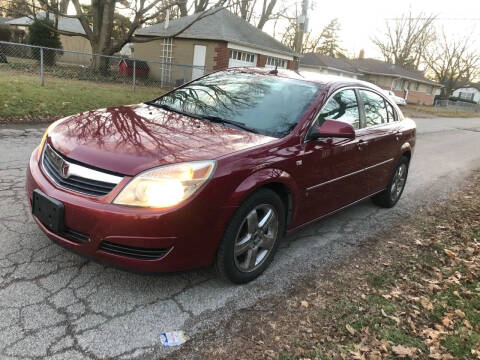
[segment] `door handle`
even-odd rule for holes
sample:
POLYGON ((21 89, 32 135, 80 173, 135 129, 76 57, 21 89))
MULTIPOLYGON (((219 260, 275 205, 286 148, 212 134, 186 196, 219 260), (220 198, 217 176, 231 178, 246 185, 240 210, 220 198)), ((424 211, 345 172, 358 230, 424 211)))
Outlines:
POLYGON ((400 140, 400 137, 403 136, 403 132, 398 130, 394 133, 394 134, 397 141, 400 140))
POLYGON ((368 141, 365 141, 361 139, 357 142, 357 146, 359 150, 363 150, 366 145, 368 145, 368 141))

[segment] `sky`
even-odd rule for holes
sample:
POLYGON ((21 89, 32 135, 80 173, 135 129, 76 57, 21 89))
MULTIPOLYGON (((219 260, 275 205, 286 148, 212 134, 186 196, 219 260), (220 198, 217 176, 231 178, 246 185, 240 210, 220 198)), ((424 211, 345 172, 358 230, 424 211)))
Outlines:
MULTIPOLYGON (((440 29, 444 29, 446 33, 454 37, 472 35, 473 45, 480 52, 480 0, 464 0, 460 1, 450 0, 345 0, 309 0, 310 4, 308 29, 314 34, 319 34, 326 25, 334 18, 338 18, 341 26, 340 40, 348 56, 358 56, 360 50, 365 49, 365 57, 382 58, 381 54, 371 39, 376 36, 381 37, 385 31, 385 21, 391 21, 410 11, 414 14, 424 13, 437 15, 436 26, 440 29)), ((294 4, 301 4, 301 0, 278 0, 277 8, 286 3, 294 9, 294 4)), ((263 30, 273 35, 273 21, 269 21, 263 30)), ((70 4, 69 13, 75 13, 74 7, 70 4)), ((281 25, 277 27, 277 32, 281 32, 281 25)), ((258 6, 264 3, 257 0, 258 6)))
POLYGON ((438 19, 435 23, 440 28, 444 28, 446 33, 456 36, 465 36, 472 33, 472 39, 479 39, 473 44, 480 51, 480 0, 465 0, 461 1, 443 0, 419 0, 415 1, 403 0, 346 0, 340 1, 310 0, 309 27, 311 31, 319 33, 322 29, 332 18, 338 18, 342 27, 340 38, 348 54, 357 55, 361 49, 365 49, 365 56, 381 58, 381 55, 370 39, 375 36, 381 36, 384 32, 386 19, 398 18, 401 14, 411 11, 414 15, 421 12, 437 14, 438 19))

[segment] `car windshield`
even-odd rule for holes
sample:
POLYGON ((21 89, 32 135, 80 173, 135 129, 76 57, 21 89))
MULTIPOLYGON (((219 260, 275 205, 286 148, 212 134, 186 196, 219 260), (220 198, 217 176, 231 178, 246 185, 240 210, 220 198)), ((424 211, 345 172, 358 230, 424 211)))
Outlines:
POLYGON ((226 126, 236 127, 274 137, 282 137, 291 132, 321 88, 316 84, 304 81, 268 75, 264 75, 242 72, 218 72, 193 82, 166 95, 150 103, 174 111, 197 117, 209 121, 222 123, 226 126))

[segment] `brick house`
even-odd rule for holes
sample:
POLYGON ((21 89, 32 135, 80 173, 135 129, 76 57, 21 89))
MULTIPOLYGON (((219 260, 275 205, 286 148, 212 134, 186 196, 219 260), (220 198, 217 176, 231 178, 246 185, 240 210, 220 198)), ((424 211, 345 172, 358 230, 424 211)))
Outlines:
POLYGON ((426 78, 423 72, 408 70, 398 66, 374 59, 358 59, 352 60, 344 58, 338 59, 314 53, 310 53, 303 56, 300 60, 299 69, 302 71, 310 71, 355 78, 371 82, 384 89, 393 91, 396 95, 403 98, 407 97, 407 102, 412 104, 433 105, 435 96, 440 93, 441 85, 433 81, 426 78))
POLYGON ((371 82, 384 89, 391 90, 398 96, 405 98, 407 94, 406 103, 426 105, 433 105, 435 96, 440 93, 442 86, 434 81, 427 79, 423 72, 408 70, 398 66, 374 59, 357 59, 351 61, 359 72, 363 74, 362 79, 371 82))
POLYGON ((293 69, 297 68, 297 54, 292 50, 275 39, 224 8, 213 8, 203 15, 197 14, 180 18, 140 29, 135 32, 135 37, 139 40, 148 42, 135 43, 133 49, 135 58, 156 60, 165 64, 155 64, 149 63, 152 77, 178 86, 181 82, 202 76, 205 72, 233 67, 244 66, 275 67, 293 69), (195 68, 178 65, 174 64, 181 64, 195 66, 195 68))

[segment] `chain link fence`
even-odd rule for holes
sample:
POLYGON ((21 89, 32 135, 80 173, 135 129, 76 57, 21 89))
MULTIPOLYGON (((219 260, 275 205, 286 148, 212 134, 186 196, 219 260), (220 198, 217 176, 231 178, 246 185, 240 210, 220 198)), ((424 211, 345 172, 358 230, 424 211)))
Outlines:
POLYGON ((0 76, 13 76, 17 74, 28 75, 32 77, 32 81, 39 81, 43 87, 49 78, 60 78, 119 84, 130 87, 134 92, 137 87, 156 87, 164 89, 171 89, 206 74, 207 70, 204 66, 196 66, 171 62, 163 62, 150 59, 139 59, 120 56, 108 56, 72 50, 65 50, 15 43, 0 41, 0 76))
POLYGON ((442 107, 447 108, 451 110, 465 112, 480 112, 480 104, 474 104, 460 101, 444 100, 436 100, 435 105, 435 107, 442 107))

